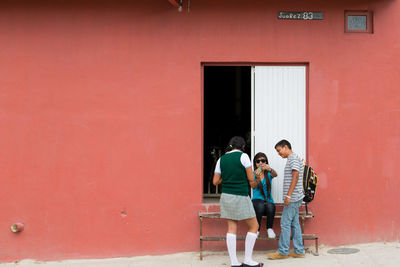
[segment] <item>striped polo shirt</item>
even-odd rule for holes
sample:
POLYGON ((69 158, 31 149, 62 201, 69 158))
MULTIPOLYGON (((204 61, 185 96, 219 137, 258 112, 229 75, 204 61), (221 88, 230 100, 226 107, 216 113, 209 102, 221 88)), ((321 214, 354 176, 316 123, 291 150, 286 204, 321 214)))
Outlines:
POLYGON ((296 170, 299 171, 299 178, 295 188, 291 196, 291 202, 295 202, 303 199, 304 198, 302 181, 304 165, 302 160, 297 154, 293 153, 287 157, 287 160, 284 171, 283 195, 283 199, 285 199, 291 183, 292 181, 292 170, 296 170))

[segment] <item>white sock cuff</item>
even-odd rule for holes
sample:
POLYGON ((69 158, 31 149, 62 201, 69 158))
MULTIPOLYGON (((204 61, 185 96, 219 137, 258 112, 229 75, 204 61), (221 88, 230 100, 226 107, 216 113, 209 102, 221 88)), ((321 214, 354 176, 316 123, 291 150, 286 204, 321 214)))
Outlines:
POLYGON ((227 233, 226 237, 227 235, 227 237, 230 236, 236 238, 236 234, 227 233))
POLYGON ((257 234, 256 233, 248 232, 247 231, 247 235, 252 236, 257 238, 257 234))

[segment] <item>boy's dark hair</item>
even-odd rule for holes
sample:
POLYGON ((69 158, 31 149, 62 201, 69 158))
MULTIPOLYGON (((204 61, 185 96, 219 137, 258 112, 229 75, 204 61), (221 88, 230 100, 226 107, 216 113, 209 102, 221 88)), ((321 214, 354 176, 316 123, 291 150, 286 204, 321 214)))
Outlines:
POLYGON ((280 141, 275 145, 275 148, 279 146, 283 148, 285 146, 286 146, 290 149, 292 149, 291 144, 286 140, 284 139, 280 141))
POLYGON ((231 138, 225 151, 226 152, 230 151, 234 149, 238 149, 244 152, 244 150, 246 143, 243 137, 237 136, 235 136, 231 138))

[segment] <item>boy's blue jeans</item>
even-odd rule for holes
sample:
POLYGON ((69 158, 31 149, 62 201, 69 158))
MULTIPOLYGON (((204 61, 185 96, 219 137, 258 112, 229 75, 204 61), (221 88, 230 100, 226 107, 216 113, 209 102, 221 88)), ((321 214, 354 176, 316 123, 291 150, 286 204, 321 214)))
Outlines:
POLYGON ((305 254, 305 252, 302 238, 302 234, 300 225, 299 220, 299 208, 302 203, 302 200, 298 200, 300 201, 290 203, 289 206, 284 206, 281 221, 281 232, 279 242, 279 247, 278 252, 283 255, 288 255, 290 246, 290 241, 291 231, 292 231, 294 250, 295 253, 300 254, 305 254))

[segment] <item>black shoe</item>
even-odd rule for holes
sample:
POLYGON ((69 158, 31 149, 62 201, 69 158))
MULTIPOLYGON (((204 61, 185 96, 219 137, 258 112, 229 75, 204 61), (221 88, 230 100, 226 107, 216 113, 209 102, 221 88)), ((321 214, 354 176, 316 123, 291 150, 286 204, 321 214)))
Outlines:
POLYGON ((243 263, 242 266, 245 267, 261 267, 265 264, 262 263, 258 263, 257 265, 248 265, 243 263))

